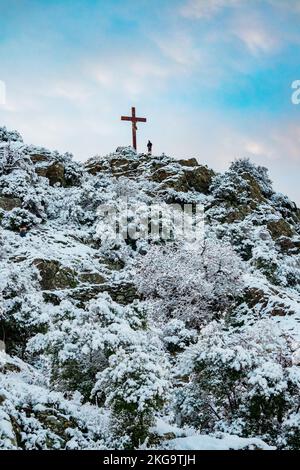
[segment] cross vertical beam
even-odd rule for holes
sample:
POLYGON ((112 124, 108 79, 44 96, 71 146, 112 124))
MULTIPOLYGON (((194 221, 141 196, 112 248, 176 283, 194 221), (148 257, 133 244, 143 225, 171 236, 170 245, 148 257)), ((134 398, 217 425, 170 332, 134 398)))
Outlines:
POLYGON ((132 144, 134 149, 137 150, 137 140, 136 136, 137 126, 136 122, 147 122, 147 119, 145 118, 136 117, 136 111, 135 107, 132 107, 132 115, 130 116, 121 116, 121 120, 128 121, 130 121, 132 124, 132 144))
POLYGON ((136 116, 135 107, 132 107, 132 137, 133 147, 136 151, 137 149, 137 144, 136 133, 137 129, 136 120, 136 116))

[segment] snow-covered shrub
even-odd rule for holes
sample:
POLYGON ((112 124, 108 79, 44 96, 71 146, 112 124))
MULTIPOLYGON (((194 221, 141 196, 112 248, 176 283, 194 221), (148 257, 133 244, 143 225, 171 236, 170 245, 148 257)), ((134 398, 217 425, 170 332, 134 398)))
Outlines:
MULTIPOLYGON (((94 238, 100 240, 102 249, 108 251, 113 249, 123 249, 127 245, 131 247, 133 251, 141 251, 146 252, 148 248, 148 243, 164 243, 168 241, 173 240, 182 235, 180 230, 182 226, 183 216, 182 210, 163 202, 158 204, 154 204, 150 205, 140 200, 126 197, 121 197, 113 200, 108 204, 100 205, 98 209, 98 219, 96 227, 96 234, 94 238)), ((186 238, 189 233, 185 233, 186 238)))
POLYGON ((1 263, 0 268, 0 305, 1 335, 5 341, 7 350, 11 354, 15 354, 21 357, 25 357, 27 341, 40 332, 45 332, 49 319, 49 312, 47 306, 44 304, 42 294, 39 290, 37 275, 34 269, 26 267, 22 265, 11 266, 6 269, 1 263))
POLYGON ((278 264, 277 269, 275 273, 275 277, 277 284, 287 287, 292 287, 300 292, 300 255, 294 255, 293 257, 287 256, 283 257, 278 264))
POLYGON ((272 183, 268 176, 268 173, 266 168, 254 165, 249 159, 239 159, 232 163, 228 171, 223 174, 217 175, 213 180, 210 189, 214 197, 219 200, 228 202, 234 207, 240 204, 245 204, 249 203, 253 206, 259 202, 263 201, 265 197, 269 197, 273 194, 272 183))
POLYGON ((249 158, 242 159, 238 159, 233 162, 230 166, 229 171, 232 171, 242 175, 245 173, 247 173, 252 176, 259 185, 263 194, 268 197, 273 194, 272 182, 269 177, 268 173, 268 169, 264 167, 256 165, 251 162, 249 158))
POLYGON ((288 418, 283 421, 282 426, 283 431, 282 435, 279 439, 279 444, 284 448, 290 450, 299 450, 300 446, 300 414, 299 409, 296 412, 291 414, 288 418))
POLYGON ((53 153, 55 160, 63 164, 64 166, 64 176, 68 185, 79 185, 81 181, 83 176, 83 172, 82 165, 80 165, 80 163, 73 160, 73 155, 70 153, 66 153, 62 155, 61 155, 56 152, 53 153))
POLYGON ((177 392, 177 408, 183 422, 191 424, 205 431, 220 430, 246 436, 260 436, 276 444, 283 431, 283 422, 298 409, 297 397, 300 380, 300 367, 292 364, 293 340, 285 335, 271 320, 261 320, 252 326, 247 326, 239 330, 225 328, 224 324, 213 322, 202 330, 197 344, 192 346, 185 351, 180 359, 178 370, 178 375, 190 377, 177 392))
POLYGON ((28 210, 38 218, 44 221, 46 220, 47 216, 45 211, 45 207, 47 203, 46 200, 44 192, 38 189, 29 188, 26 195, 24 196, 23 201, 23 208, 28 210))
POLYGON ((17 231, 20 227, 25 226, 29 229, 43 221, 32 213, 25 209, 19 208, 15 208, 11 211, 6 213, 2 220, 2 225, 6 228, 8 228, 12 230, 17 231))
POLYGON ((15 142, 23 142, 23 140, 19 132, 15 130, 13 131, 8 131, 6 127, 4 126, 5 127, 0 127, 0 142, 10 142, 8 141, 15 142))
POLYGON ((226 242, 231 244, 244 261, 249 261, 252 257, 252 250, 253 248, 259 240, 256 233, 257 227, 254 226, 252 221, 245 220, 238 224, 230 224, 216 225, 213 229, 215 232, 216 237, 226 242))
POLYGON ((109 366, 97 375, 97 381, 93 393, 105 394, 105 405, 110 407, 112 411, 112 428, 115 436, 126 436, 126 441, 122 443, 125 448, 136 448, 147 440, 150 428, 154 423, 155 413, 160 410, 166 400, 169 384, 167 377, 167 363, 159 346, 143 332, 134 344, 126 348, 119 348, 109 359, 109 366))
POLYGON ((141 258, 135 279, 138 290, 144 297, 150 301, 155 317, 163 322, 167 318, 177 318, 186 321, 189 325, 199 327, 211 320, 220 316, 228 311, 233 304, 243 285, 243 268, 242 263, 229 244, 222 243, 212 239, 208 239, 197 247, 188 244, 177 246, 170 244, 163 246, 155 246, 150 249, 147 255, 141 258))
POLYGON ((32 164, 28 156, 23 153, 23 148, 18 144, 12 144, 0 144, 0 176, 7 174, 19 169, 23 170, 28 171, 32 170, 32 164))
POLYGON ((167 350, 172 354, 176 353, 181 352, 189 346, 197 341, 197 331, 193 329, 188 329, 183 321, 176 319, 172 319, 162 328, 161 333, 161 339, 167 350))
POLYGON ((109 417, 107 413, 92 405, 83 405, 81 394, 74 394, 67 399, 62 393, 54 392, 47 387, 46 380, 34 368, 29 366, 17 358, 12 358, 0 351, 0 449, 19 450, 33 450, 68 449, 72 450, 81 449, 106 449, 109 441, 109 417))
POLYGON ((119 348, 128 346, 136 341, 136 330, 145 328, 144 312, 137 306, 123 307, 112 301, 108 295, 103 294, 96 300, 92 301, 86 310, 75 307, 70 301, 64 301, 58 306, 52 308, 52 325, 45 334, 39 334, 28 342, 28 351, 32 354, 46 353, 50 358, 52 366, 52 383, 58 389, 79 390, 85 399, 89 399, 91 391, 94 386, 96 373, 108 367, 108 357, 119 348))
MULTIPOLYGON (((275 245, 273 241, 269 239, 262 240, 264 239, 256 238, 257 241, 255 245, 252 249, 252 255, 251 264, 261 271, 270 281, 276 282, 276 276, 275 274, 279 264, 278 253, 275 248, 275 245)), ((259 232, 255 229, 255 233, 259 232)))
POLYGON ((149 428, 153 423, 154 412, 162 406, 167 388, 166 373, 166 366, 162 350, 157 341, 146 328, 144 313, 137 305, 122 307, 114 302, 106 295, 102 295, 96 300, 91 302, 87 311, 75 307, 67 301, 52 309, 52 325, 45 334, 38 334, 28 342, 28 350, 31 354, 44 353, 49 357, 52 365, 51 383, 58 390, 79 391, 89 401, 92 389, 96 402, 100 406, 104 405, 113 411, 114 435, 118 436, 125 433, 131 446, 144 441, 149 428))
POLYGON ((297 205, 293 202, 285 195, 281 193, 274 193, 271 198, 272 203, 285 219, 297 222, 297 216, 296 218, 297 210, 297 205))
POLYGON ((243 220, 233 224, 225 223, 221 225, 215 224, 212 230, 216 237, 232 245, 237 253, 254 268, 264 274, 270 282, 276 285, 289 286, 297 289, 299 284, 299 272, 300 266, 298 250, 297 246, 300 246, 299 238, 280 238, 276 240, 273 239, 267 227, 267 223, 278 220, 278 212, 275 212, 273 208, 264 204, 258 207, 256 211, 243 220), (286 255, 280 248, 281 244, 286 243, 291 252, 286 255))

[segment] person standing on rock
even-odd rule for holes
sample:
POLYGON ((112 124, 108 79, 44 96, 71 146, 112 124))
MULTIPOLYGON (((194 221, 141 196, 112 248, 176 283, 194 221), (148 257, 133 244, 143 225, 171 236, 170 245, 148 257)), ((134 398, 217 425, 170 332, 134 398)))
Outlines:
POLYGON ((148 155, 152 155, 152 143, 149 139, 147 145, 148 151, 148 155))

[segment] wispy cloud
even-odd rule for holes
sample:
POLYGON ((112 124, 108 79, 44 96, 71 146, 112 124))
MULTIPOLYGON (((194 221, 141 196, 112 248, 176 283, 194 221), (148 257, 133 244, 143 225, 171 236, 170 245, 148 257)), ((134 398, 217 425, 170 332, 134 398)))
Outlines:
POLYGON ((244 2, 244 0, 188 0, 185 5, 180 8, 180 12, 184 17, 197 19, 202 18, 211 18, 217 14, 225 8, 235 7, 244 2))
POLYGON ((300 5, 299 0, 224 0, 186 0, 183 6, 180 6, 179 10, 181 15, 188 18, 197 19, 206 19, 211 18, 219 14, 224 10, 228 10, 239 7, 252 7, 256 9, 260 7, 268 5, 268 4, 277 9, 282 9, 297 13, 300 13, 300 5))
POLYGON ((77 83, 68 79, 69 80, 60 80, 50 89, 43 93, 47 96, 51 96, 54 97, 63 98, 69 101, 78 103, 78 104, 82 105, 88 101, 92 94, 92 91, 86 87, 83 83, 77 83))
POLYGON ((248 52, 255 57, 261 55, 271 55, 292 44, 299 44, 299 30, 297 22, 294 17, 300 12, 300 4, 299 0, 250 0, 206 0, 186 0, 185 4, 178 9, 179 15, 190 20, 198 20, 201 25, 205 24, 208 29, 207 35, 211 34, 210 29, 214 30, 214 36, 226 44, 230 41, 234 42, 237 38, 248 52))
POLYGON ((299 0, 265 0, 274 7, 283 9, 286 11, 290 11, 296 13, 300 13, 300 5, 299 0))
POLYGON ((201 59, 201 50, 199 46, 200 45, 196 45, 191 35, 186 33, 180 32, 173 33, 161 33, 156 36, 152 37, 154 42, 159 48, 166 57, 181 66, 194 66, 198 64, 201 59))
POLYGON ((123 92, 128 94, 133 97, 150 93, 162 88, 166 80, 171 76, 172 71, 168 65, 148 54, 141 55, 133 53, 131 54, 125 54, 120 57, 103 60, 92 59, 86 66, 86 73, 97 82, 99 86, 103 89, 114 91, 119 94, 123 92))
POLYGON ((276 33, 270 25, 269 21, 266 21, 264 17, 255 12, 248 12, 247 15, 241 14, 236 15, 229 21, 227 33, 240 40, 253 55, 266 54, 270 54, 276 51, 280 48, 282 39, 278 37, 276 33))

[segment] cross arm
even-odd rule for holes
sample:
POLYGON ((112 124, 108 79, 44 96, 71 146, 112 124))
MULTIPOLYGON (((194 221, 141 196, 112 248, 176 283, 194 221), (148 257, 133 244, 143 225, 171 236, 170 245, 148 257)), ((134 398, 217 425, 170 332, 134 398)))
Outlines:
POLYGON ((145 118, 134 117, 126 116, 121 116, 121 120, 126 121, 143 122, 147 122, 147 119, 145 118))

